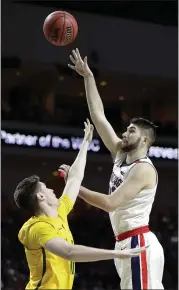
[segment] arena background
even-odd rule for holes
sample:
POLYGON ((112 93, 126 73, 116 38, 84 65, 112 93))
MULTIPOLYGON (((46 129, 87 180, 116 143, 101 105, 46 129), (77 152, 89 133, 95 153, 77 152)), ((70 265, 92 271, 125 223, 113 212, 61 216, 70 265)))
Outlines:
MULTIPOLYGON (((28 217, 17 209, 13 200, 13 194, 15 187, 20 180, 32 174, 40 175, 43 181, 53 188, 59 197, 65 185, 55 172, 62 163, 71 164, 76 156, 83 134, 83 121, 89 115, 85 97, 83 79, 67 67, 71 50, 78 47, 83 56, 88 55, 89 64, 94 73, 107 117, 120 136, 131 117, 142 116, 151 119, 159 126, 157 140, 149 153, 159 173, 159 184, 150 222, 151 230, 155 232, 164 248, 165 254, 165 268, 163 282, 166 289, 177 289, 178 271, 178 216, 177 212, 178 196, 177 163, 178 159, 177 140, 177 111, 178 105, 177 90, 177 1, 130 2, 86 1, 73 2, 63 1, 18 1, 2 0, 2 109, 1 140, 2 162, 2 258, 1 289, 24 289, 28 279, 28 270, 23 249, 17 239, 18 230, 28 217), (79 33, 74 43, 66 47, 55 47, 46 41, 42 31, 43 21, 48 14, 58 9, 62 9, 72 13, 76 18, 79 26, 79 33)), ((107 213, 87 205, 79 199, 70 217, 69 221, 76 243, 103 248, 113 248, 115 242, 107 213)), ((120 282, 112 260, 95 263, 77 264, 74 289, 88 289, 101 290, 120 289, 120 282)), ((110 155, 95 131, 94 139, 89 151, 87 165, 83 184, 92 189, 107 193, 112 164, 110 155)))

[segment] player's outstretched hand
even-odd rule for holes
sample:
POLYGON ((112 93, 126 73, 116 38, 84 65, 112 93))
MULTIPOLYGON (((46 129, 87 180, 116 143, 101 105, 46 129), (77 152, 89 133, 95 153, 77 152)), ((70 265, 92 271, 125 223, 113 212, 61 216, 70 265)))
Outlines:
POLYGON ((134 257, 139 256, 141 252, 145 251, 149 246, 149 245, 146 246, 138 248, 131 249, 121 250, 116 250, 116 258, 123 259, 128 259, 134 257))
POLYGON ((87 57, 83 58, 85 59, 83 61, 80 55, 79 51, 76 47, 76 50, 73 50, 72 53, 74 55, 70 55, 70 58, 71 62, 75 65, 68 64, 69 67, 74 70, 79 74, 84 77, 91 76, 93 76, 93 74, 88 65, 87 61, 87 57))
MULTIPOLYGON (((84 135, 84 141, 86 141, 90 143, 93 137, 93 132, 94 128, 92 124, 90 124, 90 122, 87 118, 86 122, 84 122, 85 127, 84 130, 85 134, 84 135)), ((65 164, 61 165, 58 169, 59 174, 60 172, 60 176, 64 178, 65 184, 66 182, 68 177, 69 169, 70 171, 70 166, 65 164)))
POLYGON ((90 143, 93 137, 93 132, 94 128, 92 124, 90 122, 88 118, 85 123, 84 121, 85 128, 84 130, 85 134, 84 137, 84 141, 88 141, 90 143))
POLYGON ((60 174, 60 176, 64 178, 65 184, 66 182, 68 177, 69 169, 70 171, 70 166, 65 164, 64 164, 60 166, 58 170, 58 171, 60 174))

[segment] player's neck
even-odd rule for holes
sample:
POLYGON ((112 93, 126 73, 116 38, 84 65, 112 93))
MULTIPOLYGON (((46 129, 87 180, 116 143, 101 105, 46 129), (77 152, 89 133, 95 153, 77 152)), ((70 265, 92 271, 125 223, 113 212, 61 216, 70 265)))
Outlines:
POLYGON ((146 157, 147 153, 146 149, 142 149, 140 150, 134 150, 130 152, 127 153, 126 163, 129 164, 139 159, 144 158, 146 157))
POLYGON ((38 215, 43 216, 54 217, 54 218, 58 217, 58 208, 56 206, 52 207, 51 205, 51 207, 47 205, 43 205, 40 210, 39 209, 38 215))

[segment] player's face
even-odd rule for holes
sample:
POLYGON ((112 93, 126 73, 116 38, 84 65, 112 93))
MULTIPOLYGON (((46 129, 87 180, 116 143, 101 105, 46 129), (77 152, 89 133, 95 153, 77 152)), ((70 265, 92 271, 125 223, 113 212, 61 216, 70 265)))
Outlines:
POLYGON ((56 197, 56 196, 53 190, 46 187, 46 185, 44 183, 40 182, 40 189, 42 196, 43 194, 44 199, 48 204, 49 205, 51 206, 55 205, 59 206, 59 201, 56 197))
POLYGON ((135 125, 134 124, 130 124, 129 128, 128 126, 126 132, 122 134, 122 148, 124 152, 129 152, 138 148, 140 148, 141 143, 142 139, 141 132, 139 128, 135 125))

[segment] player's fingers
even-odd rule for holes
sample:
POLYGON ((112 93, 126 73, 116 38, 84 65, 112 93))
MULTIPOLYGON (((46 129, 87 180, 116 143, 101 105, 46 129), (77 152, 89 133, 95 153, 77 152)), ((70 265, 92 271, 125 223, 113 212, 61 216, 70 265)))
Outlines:
POLYGON ((58 172, 66 173, 65 170, 61 169, 58 169, 58 172))
POLYGON ((86 119, 87 121, 88 126, 90 126, 90 122, 88 118, 86 119))
POLYGON ((58 167, 61 168, 68 166, 65 164, 63 164, 58 167))
POLYGON ((87 55, 86 57, 85 55, 84 62, 85 67, 88 67, 87 59, 87 55))
POLYGON ((91 125, 89 119, 87 119, 88 132, 91 132, 91 125))
POLYGON ((87 120, 86 118, 86 123, 85 121, 87 128, 88 132, 89 130, 89 125, 87 120))
POLYGON ((76 48, 76 53, 79 60, 83 62, 83 61, 79 52, 78 48, 76 48))
POLYGON ((92 133, 94 129, 94 126, 91 124, 90 125, 90 129, 92 133))
POLYGON ((69 56, 71 61, 72 61, 72 63, 76 64, 76 62, 72 55, 69 56))
POLYGON ((62 165, 57 169, 59 170, 63 169, 62 170, 64 169, 64 165, 62 165))
POLYGON ((134 253, 140 253, 145 250, 146 250, 146 247, 145 246, 134 250, 134 253))
POLYGON ((64 166, 64 170, 68 172, 70 170, 70 166, 66 165, 64 166))
POLYGON ((131 254, 130 257, 138 257, 139 256, 139 252, 138 254, 131 254))
POLYGON ((58 170, 59 172, 68 173, 69 170, 68 170, 64 168, 59 168, 58 170))
POLYGON ((149 244, 148 244, 144 246, 139 248, 139 250, 143 250, 142 251, 147 249, 149 246, 149 244))
POLYGON ((78 57, 75 51, 76 50, 72 50, 73 55, 75 60, 78 60, 78 57))
POLYGON ((68 67, 69 67, 74 70, 76 70, 75 67, 76 66, 73 66, 69 64, 68 63, 68 67))
POLYGON ((87 117, 87 121, 90 132, 92 129, 92 127, 90 126, 92 126, 88 118, 87 117))
POLYGON ((87 130, 87 126, 88 127, 86 122, 84 122, 85 128, 85 130, 87 130))
POLYGON ((68 170, 71 168, 69 167, 71 166, 64 164, 60 166, 59 169, 63 169, 68 170))

